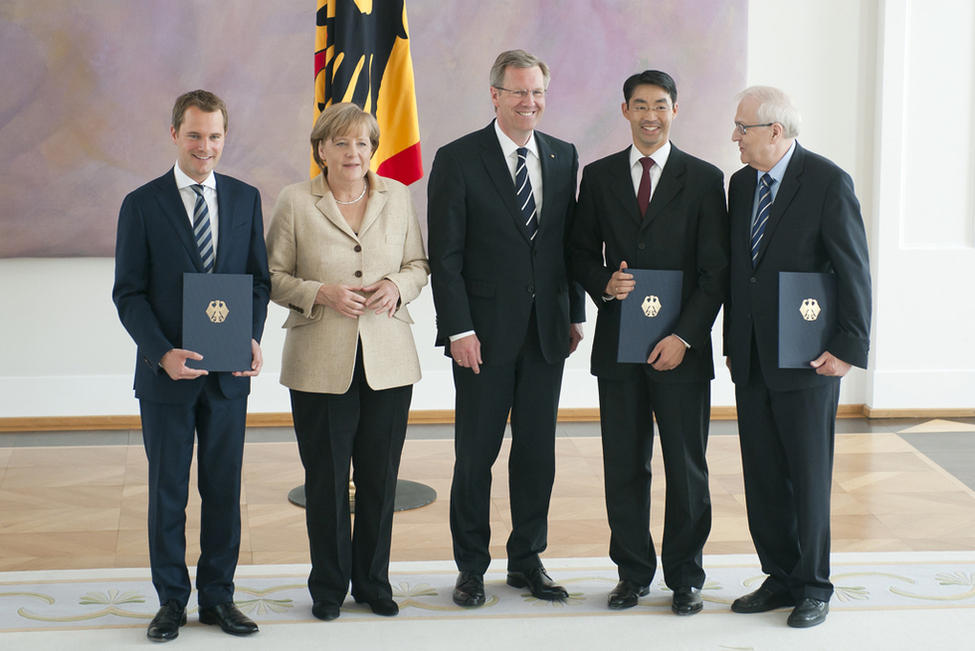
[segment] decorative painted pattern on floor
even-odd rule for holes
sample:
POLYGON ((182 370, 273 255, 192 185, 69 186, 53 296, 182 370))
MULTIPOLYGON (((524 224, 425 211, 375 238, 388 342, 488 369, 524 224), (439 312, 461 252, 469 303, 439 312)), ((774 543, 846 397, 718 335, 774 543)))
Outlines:
MULTIPOLYGON (((670 593, 659 579, 635 609, 619 612, 606 609, 606 596, 617 581, 615 568, 608 559, 563 559, 546 561, 550 574, 571 593, 563 602, 539 601, 524 590, 506 586, 503 568, 491 569, 486 576, 487 604, 475 610, 454 605, 451 594, 456 573, 450 563, 397 563, 391 570, 391 584, 402 613, 397 619, 453 619, 495 617, 552 617, 574 615, 622 617, 643 614, 670 614, 670 593)), ((0 632, 131 627, 144 627, 157 609, 157 600, 146 570, 108 570, 0 573, 0 632)), ((975 553, 883 553, 834 555, 832 579, 836 587, 830 610, 913 610, 937 608, 975 608, 975 553)), ((307 565, 242 567, 235 584, 238 607, 261 624, 316 622, 310 615, 311 602, 305 584, 307 565)), ((703 590, 706 613, 725 612, 733 599, 756 588, 764 578, 752 556, 716 556, 705 558, 709 576, 703 590)), ((338 622, 381 619, 348 598, 338 622)), ((189 605, 191 619, 196 610, 195 592, 189 605)))

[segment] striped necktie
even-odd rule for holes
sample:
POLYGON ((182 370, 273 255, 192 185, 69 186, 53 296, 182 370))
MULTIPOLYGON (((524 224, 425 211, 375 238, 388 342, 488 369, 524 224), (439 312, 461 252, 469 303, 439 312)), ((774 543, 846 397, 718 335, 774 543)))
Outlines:
POLYGON ((770 186, 773 178, 766 172, 761 179, 759 194, 759 201, 757 214, 752 228, 751 237, 751 258, 753 267, 756 265, 760 244, 770 212, 772 201, 770 186))
POLYGON ((524 222, 532 240, 534 239, 538 229, 538 222, 536 212, 536 207, 531 184, 528 174, 527 165, 527 148, 523 147, 517 149, 518 160, 515 178, 518 200, 523 216, 524 222))
POLYGON ((191 186, 197 197, 194 212, 194 220, 193 224, 194 234, 198 248, 206 273, 212 273, 214 264, 214 251, 208 207, 203 192, 205 187, 199 184, 191 186))

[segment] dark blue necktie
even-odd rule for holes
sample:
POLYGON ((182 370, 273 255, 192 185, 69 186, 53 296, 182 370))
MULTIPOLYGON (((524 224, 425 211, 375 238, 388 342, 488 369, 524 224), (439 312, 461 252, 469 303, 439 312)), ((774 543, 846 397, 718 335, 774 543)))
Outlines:
POLYGON ((206 273, 212 273, 214 261, 214 251, 208 207, 203 192, 204 186, 198 184, 191 186, 197 196, 194 212, 194 220, 193 225, 195 238, 206 273))
POLYGON ((527 165, 527 148, 523 147, 517 149, 518 160, 515 177, 515 183, 517 190, 518 201, 522 212, 525 224, 533 241, 538 229, 538 222, 536 212, 536 207, 531 184, 528 174, 527 165))
POLYGON ((751 258, 753 267, 756 265, 760 244, 770 212, 772 201, 770 186, 773 178, 766 172, 761 179, 759 194, 759 201, 757 215, 751 231, 751 258))

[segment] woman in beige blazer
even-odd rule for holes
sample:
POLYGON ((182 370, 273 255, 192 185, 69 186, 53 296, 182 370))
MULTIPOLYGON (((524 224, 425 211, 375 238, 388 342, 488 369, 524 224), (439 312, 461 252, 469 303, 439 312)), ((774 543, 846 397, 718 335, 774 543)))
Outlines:
POLYGON ((414 382, 421 377, 407 306, 427 282, 429 270, 417 218, 407 187, 369 172, 369 162, 379 143, 379 130, 375 118, 352 103, 332 105, 321 114, 311 133, 312 152, 323 173, 312 179, 286 187, 277 200, 267 238, 273 301, 289 309, 280 383, 290 388, 295 429, 305 474, 306 514, 312 568, 308 583, 315 616, 326 621, 338 617, 351 580, 353 598, 385 617, 398 614, 388 578, 394 494, 414 382), (352 530, 348 492, 350 459, 354 469, 356 512, 352 530))

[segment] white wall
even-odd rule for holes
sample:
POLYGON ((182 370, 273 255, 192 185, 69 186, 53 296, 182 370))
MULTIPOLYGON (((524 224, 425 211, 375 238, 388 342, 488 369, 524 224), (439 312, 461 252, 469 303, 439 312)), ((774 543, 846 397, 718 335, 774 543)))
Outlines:
POLYGON ((874 352, 867 399, 875 408, 972 408, 975 404, 975 219, 972 202, 975 191, 975 5, 968 0, 940 0, 936 2, 890 0, 881 8, 882 64, 878 69, 877 138, 874 194, 876 227, 873 235, 875 287, 874 352))
MULTIPOLYGON (((971 283, 975 276, 975 221, 973 215, 975 72, 972 48, 975 13, 971 0, 943 0, 933 3, 903 0, 750 0, 747 83, 781 86, 796 97, 804 116, 803 145, 834 160, 854 177, 870 240, 875 292, 875 311, 870 370, 853 372, 844 382, 841 402, 881 408, 969 408, 975 405, 975 303, 971 283), (938 189, 937 202, 929 199, 934 186, 938 189)), ((114 263, 108 259, 0 259, 0 417, 136 414, 138 409, 130 389, 136 349, 120 325, 110 298, 114 263)), ((434 313, 428 288, 411 308, 424 377, 415 389, 413 409, 452 409, 453 391, 447 359, 434 346, 434 313)), ((264 339, 266 371, 256 380, 249 408, 254 413, 289 411, 287 393, 278 383, 285 311, 272 305, 264 339)), ((588 373, 589 339, 567 362, 562 407, 597 407, 595 383, 588 373)), ((719 358, 712 404, 726 407, 734 404, 733 387, 719 358)), ((734 105, 730 97, 726 114, 715 117, 728 123, 729 148, 734 105)))

